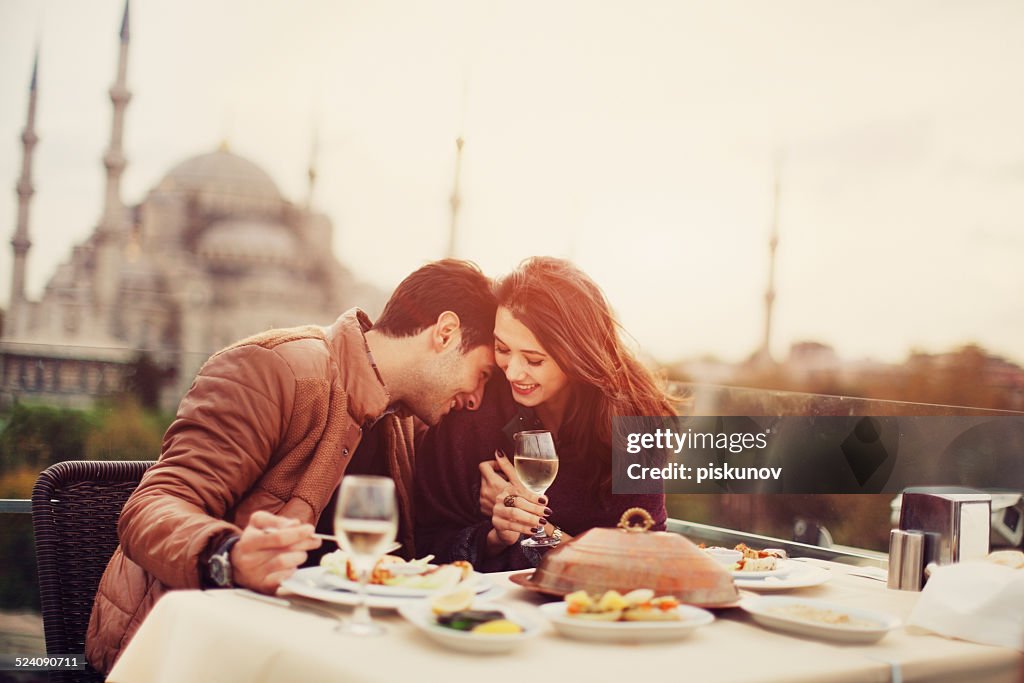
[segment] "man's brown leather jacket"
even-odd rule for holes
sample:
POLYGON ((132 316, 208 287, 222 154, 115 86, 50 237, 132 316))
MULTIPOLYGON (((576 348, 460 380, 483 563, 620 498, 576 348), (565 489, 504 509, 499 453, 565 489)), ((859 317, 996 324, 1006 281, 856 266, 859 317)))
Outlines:
MULTIPOLYGON (((313 326, 267 332, 240 342, 214 355, 201 369, 164 438, 161 457, 126 504, 119 521, 120 543, 99 585, 86 640, 86 657, 99 671, 108 672, 155 602, 169 589, 201 587, 200 555, 229 534, 240 533, 254 511, 263 510, 315 524, 340 480, 362 436, 362 426, 385 412, 391 399, 370 358, 364 335, 371 322, 362 312, 352 308, 327 329, 313 326)), ((407 553, 412 553, 411 493, 414 431, 413 419, 388 414, 381 446, 398 491, 403 544, 407 553)))

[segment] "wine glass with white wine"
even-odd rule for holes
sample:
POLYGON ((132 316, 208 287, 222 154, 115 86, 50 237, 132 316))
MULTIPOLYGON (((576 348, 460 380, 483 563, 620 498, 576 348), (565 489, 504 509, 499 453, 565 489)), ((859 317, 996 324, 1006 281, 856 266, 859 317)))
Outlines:
MULTIPOLYGON (((517 475, 524 486, 534 493, 542 495, 552 483, 557 475, 559 462, 551 433, 545 430, 521 431, 514 435, 515 448, 514 455, 514 465, 517 475)), ((525 538, 520 542, 523 547, 551 547, 559 544, 559 540, 546 534, 542 527, 534 536, 525 538)))
POLYGON ((377 623, 373 622, 366 604, 367 585, 376 563, 396 537, 397 529, 397 507, 394 481, 388 477, 349 475, 342 480, 335 510, 334 526, 339 545, 347 552, 359 579, 358 603, 351 617, 338 626, 338 632, 357 636, 382 635, 386 630, 377 623))

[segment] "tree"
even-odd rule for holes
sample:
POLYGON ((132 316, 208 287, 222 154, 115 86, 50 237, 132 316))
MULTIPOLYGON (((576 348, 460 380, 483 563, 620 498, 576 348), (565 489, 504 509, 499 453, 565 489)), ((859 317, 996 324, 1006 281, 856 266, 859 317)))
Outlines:
POLYGON ((85 455, 85 441, 88 433, 94 425, 90 416, 82 411, 45 406, 32 406, 19 403, 14 406, 0 435, 0 473, 23 468, 28 468, 38 472, 55 463, 66 460, 83 459, 85 455))

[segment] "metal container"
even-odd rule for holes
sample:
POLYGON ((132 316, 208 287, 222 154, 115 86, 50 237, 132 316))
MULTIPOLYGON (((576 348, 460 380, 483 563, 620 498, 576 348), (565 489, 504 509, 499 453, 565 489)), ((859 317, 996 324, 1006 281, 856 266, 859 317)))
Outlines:
POLYGON ((919 531, 925 534, 923 566, 933 563, 945 565, 967 560, 984 558, 989 553, 989 545, 991 514, 991 496, 985 493, 941 492, 926 492, 909 488, 903 495, 899 528, 904 531, 919 531))
POLYGON ((510 577, 514 582, 527 589, 559 596, 578 590, 599 594, 611 589, 624 593, 639 588, 652 589, 658 595, 673 595, 686 604, 710 607, 733 605, 740 597, 729 572, 692 542, 679 534, 648 531, 653 521, 647 512, 637 507, 625 512, 618 528, 597 528, 589 530, 546 554, 537 570, 531 575, 521 574, 510 577), (644 523, 639 526, 630 525, 631 517, 644 517, 644 523))
POLYGON ((915 531, 905 531, 896 529, 891 531, 890 542, 887 586, 892 589, 918 591, 922 589, 924 581, 924 553, 926 536, 923 532, 915 531))

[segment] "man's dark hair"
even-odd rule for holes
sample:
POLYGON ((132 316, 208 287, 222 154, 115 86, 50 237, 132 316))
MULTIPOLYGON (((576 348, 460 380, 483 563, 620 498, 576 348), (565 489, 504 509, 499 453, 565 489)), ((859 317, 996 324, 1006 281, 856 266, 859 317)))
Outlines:
POLYGON ((490 281, 474 263, 455 259, 444 259, 427 264, 412 273, 397 286, 374 325, 374 329, 390 337, 414 336, 435 323, 442 312, 452 311, 459 317, 462 331, 461 352, 467 352, 480 345, 493 344, 493 332, 497 305, 490 281))

